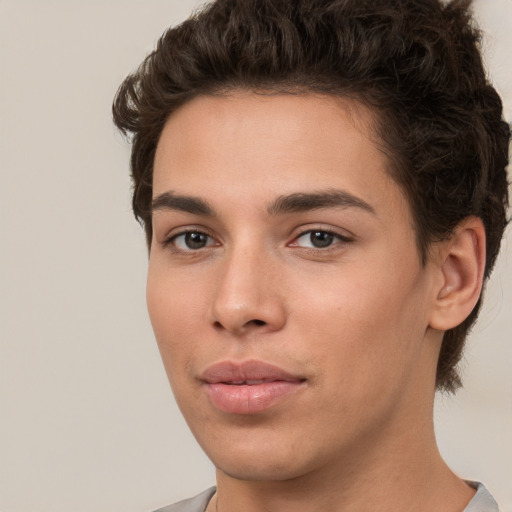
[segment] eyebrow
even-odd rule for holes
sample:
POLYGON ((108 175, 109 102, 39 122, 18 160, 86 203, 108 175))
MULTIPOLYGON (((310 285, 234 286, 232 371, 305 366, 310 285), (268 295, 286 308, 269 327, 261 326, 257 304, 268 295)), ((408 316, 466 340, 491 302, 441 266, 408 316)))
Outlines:
POLYGON ((310 193, 295 193, 278 197, 268 208, 268 213, 274 215, 287 213, 302 212, 318 209, 326 208, 339 207, 345 208, 352 207, 358 208, 376 215, 375 209, 368 203, 362 199, 346 191, 337 189, 310 193))
POLYGON ((215 216, 215 211, 208 203, 208 202, 198 197, 178 195, 172 192, 166 192, 157 196, 152 200, 151 209, 152 213, 161 210, 175 210, 197 215, 210 216, 215 216))
MULTIPOLYGON (((303 212, 325 208, 339 207, 346 208, 353 207, 358 208, 376 215, 374 208, 364 200, 344 190, 328 190, 311 193, 296 193, 280 196, 268 206, 267 210, 270 215, 276 215, 288 213, 303 212)), ((152 201, 151 211, 168 210, 180 211, 192 214, 212 217, 216 216, 216 212, 207 201, 199 197, 178 195, 172 192, 165 192, 155 197, 152 201)))

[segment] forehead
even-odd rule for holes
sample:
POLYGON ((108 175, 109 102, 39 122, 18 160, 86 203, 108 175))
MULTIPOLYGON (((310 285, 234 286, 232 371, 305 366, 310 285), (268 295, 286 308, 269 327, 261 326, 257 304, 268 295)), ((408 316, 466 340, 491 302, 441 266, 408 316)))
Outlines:
POLYGON ((365 106, 353 100, 331 96, 307 94, 258 94, 253 92, 239 91, 221 96, 199 96, 184 105, 171 115, 165 126, 157 147, 154 169, 153 196, 169 191, 182 194, 208 196, 214 200, 221 199, 239 202, 240 207, 247 207, 247 195, 250 191, 252 199, 267 203, 278 195, 336 188, 346 190, 378 208, 389 203, 404 200, 400 189, 387 172, 389 161, 374 140, 374 116, 365 106))
POLYGON ((348 142, 356 137, 377 147, 374 127, 376 123, 377 115, 359 101, 339 96, 307 93, 290 94, 236 90, 228 93, 215 95, 200 95, 182 105, 171 114, 166 123, 158 144, 158 151, 171 139, 182 145, 202 139, 203 143, 210 142, 215 143, 214 137, 222 137, 228 135, 233 143, 239 144, 245 141, 245 150, 251 146, 244 137, 254 138, 259 137, 268 143, 273 140, 280 145, 292 145, 296 151, 301 149, 295 144, 309 137, 319 150, 323 145, 338 144, 344 139, 348 142))

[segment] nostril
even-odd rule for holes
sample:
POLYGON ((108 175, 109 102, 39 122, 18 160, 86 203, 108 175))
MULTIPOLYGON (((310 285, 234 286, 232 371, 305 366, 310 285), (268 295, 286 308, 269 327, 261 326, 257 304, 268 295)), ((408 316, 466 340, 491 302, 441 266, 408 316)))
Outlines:
POLYGON ((217 320, 213 323, 213 327, 218 330, 222 330, 225 329, 235 331, 239 331, 241 332, 252 327, 261 327, 268 324, 264 320, 260 320, 257 318, 253 320, 250 320, 242 325, 238 327, 233 326, 225 325, 217 320))

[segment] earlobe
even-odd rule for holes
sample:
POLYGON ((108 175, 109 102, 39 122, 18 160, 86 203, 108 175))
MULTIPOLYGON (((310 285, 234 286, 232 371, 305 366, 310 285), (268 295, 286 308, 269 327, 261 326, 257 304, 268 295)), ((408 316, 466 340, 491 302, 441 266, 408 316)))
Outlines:
POLYGON ((479 299, 482 287, 486 253, 485 248, 485 230, 481 219, 474 217, 470 217, 457 226, 451 238, 442 244, 439 263, 442 277, 441 284, 438 289, 434 308, 431 315, 430 326, 435 329, 445 331, 457 326, 464 321, 471 312, 479 299))

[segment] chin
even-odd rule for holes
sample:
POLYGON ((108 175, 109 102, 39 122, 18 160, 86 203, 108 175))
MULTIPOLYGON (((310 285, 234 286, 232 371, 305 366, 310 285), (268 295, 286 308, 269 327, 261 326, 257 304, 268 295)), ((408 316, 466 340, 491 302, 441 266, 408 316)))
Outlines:
POLYGON ((243 443, 237 441, 227 444, 221 443, 203 447, 207 455, 218 470, 229 477, 239 480, 268 482, 273 481, 284 481, 296 479, 310 472, 313 467, 317 465, 314 457, 308 457, 306 452, 295 444, 297 443, 283 441, 279 443, 266 441, 261 439, 243 443))
POLYGON ((289 464, 283 464, 282 460, 275 463, 268 461, 264 463, 254 463, 246 459, 238 462, 232 461, 227 462, 225 461, 219 462, 212 460, 218 471, 233 479, 247 481, 273 482, 282 481, 293 480, 302 476, 306 473, 301 471, 298 467, 293 467, 289 464))

